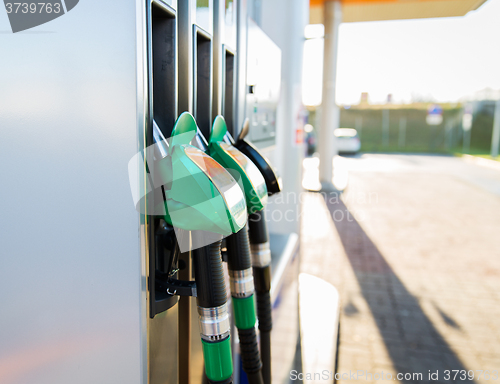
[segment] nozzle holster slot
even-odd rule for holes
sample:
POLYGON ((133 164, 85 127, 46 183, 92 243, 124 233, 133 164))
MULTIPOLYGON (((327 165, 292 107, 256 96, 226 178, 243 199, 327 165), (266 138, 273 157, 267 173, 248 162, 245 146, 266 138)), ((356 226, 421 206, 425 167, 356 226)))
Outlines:
POLYGON ((189 281, 179 280, 168 277, 168 274, 162 273, 157 270, 156 277, 156 291, 164 292, 171 296, 177 295, 178 296, 188 296, 197 297, 196 281, 189 281))
POLYGON ((166 283, 174 280, 177 275, 177 263, 180 252, 176 242, 174 229, 162 220, 158 219, 153 219, 156 230, 154 236, 154 242, 151 248, 152 256, 149 261, 149 269, 148 288, 150 292, 150 317, 154 318, 155 315, 165 311, 172 307, 177 303, 179 294, 170 294, 175 291, 184 292, 185 287, 175 287, 166 283))

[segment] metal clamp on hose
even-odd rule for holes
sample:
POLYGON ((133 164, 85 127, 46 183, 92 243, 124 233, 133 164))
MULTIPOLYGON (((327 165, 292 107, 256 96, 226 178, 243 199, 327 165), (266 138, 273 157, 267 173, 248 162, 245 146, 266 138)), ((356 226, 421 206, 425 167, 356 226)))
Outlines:
POLYGON ((198 307, 200 331, 202 339, 206 340, 210 342, 222 340, 229 336, 230 328, 229 316, 227 309, 227 304, 224 304, 218 307, 208 308, 198 307))
POLYGON ((256 244, 252 243, 250 245, 252 257, 252 265, 255 267, 265 267, 271 264, 271 253, 270 249, 269 242, 261 243, 256 244))
POLYGON ((234 271, 229 269, 230 284, 231 296, 239 298, 244 298, 252 296, 254 293, 254 284, 252 268, 250 268, 243 270, 238 270, 234 271))

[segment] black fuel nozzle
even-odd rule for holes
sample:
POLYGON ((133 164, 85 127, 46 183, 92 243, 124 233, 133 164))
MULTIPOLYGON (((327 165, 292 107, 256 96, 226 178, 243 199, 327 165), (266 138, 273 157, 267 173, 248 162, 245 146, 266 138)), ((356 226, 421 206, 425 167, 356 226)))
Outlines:
MULTIPOLYGON (((271 384, 271 342, 272 320, 272 305, 270 293, 271 283, 271 254, 269 240, 269 235, 267 227, 264 208, 262 210, 254 212, 250 212, 248 220, 249 237, 250 241, 254 283, 256 294, 257 310, 257 314, 260 333, 260 346, 262 362, 262 373, 264 384, 271 384)), ((249 119, 247 118, 244 123, 241 131, 234 145, 255 164, 263 176, 265 181, 269 196, 281 192, 281 178, 274 169, 268 160, 261 154, 257 148, 245 140, 250 128, 249 119)))
POLYGON ((257 167, 263 176, 265 180, 269 196, 281 192, 282 188, 281 183, 281 178, 277 173, 270 163, 269 160, 264 157, 257 148, 244 139, 248 135, 249 129, 249 119, 246 118, 242 129, 235 142, 235 147, 248 157, 257 167))

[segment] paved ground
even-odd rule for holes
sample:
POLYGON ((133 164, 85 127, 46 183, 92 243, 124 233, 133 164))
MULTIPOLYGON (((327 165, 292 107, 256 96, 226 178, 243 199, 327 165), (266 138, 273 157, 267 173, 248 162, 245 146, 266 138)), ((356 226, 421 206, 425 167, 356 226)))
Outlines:
MULTIPOLYGON (((440 156, 396 155, 363 155, 356 158, 341 158, 336 164, 350 171, 348 188, 340 199, 334 193, 327 196, 307 192, 303 207, 301 271, 322 278, 337 287, 341 300, 341 328, 338 373, 347 373, 361 370, 374 374, 384 372, 384 380, 362 376, 356 381, 346 375, 340 382, 386 382, 390 373, 395 380, 397 373, 422 373, 422 381, 418 376, 400 382, 458 382, 463 372, 458 373, 455 380, 447 380, 446 370, 459 370, 474 374, 477 382, 500 382, 500 171, 469 164, 458 158, 440 156), (429 372, 438 374, 438 380, 429 380, 429 372)), ((310 167, 316 160, 307 158, 310 167)))

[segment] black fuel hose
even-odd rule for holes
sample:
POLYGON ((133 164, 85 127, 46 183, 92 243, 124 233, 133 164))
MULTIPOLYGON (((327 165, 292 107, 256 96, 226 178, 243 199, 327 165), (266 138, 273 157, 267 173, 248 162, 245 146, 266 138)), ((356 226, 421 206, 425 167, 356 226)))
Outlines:
POLYGON ((204 359, 205 363, 205 373, 210 384, 231 384, 233 371, 230 337, 230 331, 229 318, 227 310, 227 295, 220 250, 221 240, 209 245, 192 251, 193 265, 197 290, 197 301, 204 359))
POLYGON ((265 384, 271 384, 271 342, 272 320, 272 304, 270 295, 271 281, 271 257, 269 245, 269 236, 265 216, 265 211, 261 210, 250 214, 248 222, 250 242, 251 246, 254 282, 257 299, 257 313, 260 335, 260 346, 262 362, 263 366, 262 371, 265 384))
POLYGON ((197 291, 197 302, 198 306, 206 308, 214 307, 218 307, 226 304, 227 298, 226 288, 220 252, 221 241, 219 241, 204 247, 192 250, 194 272, 196 281, 197 291))
POLYGON ((251 254, 248 236, 247 225, 238 232, 226 238, 228 268, 230 276, 231 291, 234 314, 235 324, 237 328, 240 342, 240 348, 243 370, 247 375, 249 384, 263 384, 262 365, 257 338, 255 327, 256 319, 251 254))

